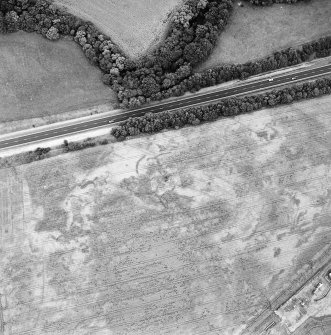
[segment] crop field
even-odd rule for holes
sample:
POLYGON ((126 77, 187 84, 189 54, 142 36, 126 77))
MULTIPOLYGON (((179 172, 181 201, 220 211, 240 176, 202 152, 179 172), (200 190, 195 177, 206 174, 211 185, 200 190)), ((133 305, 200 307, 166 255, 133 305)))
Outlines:
POLYGON ((281 291, 305 264, 324 246, 330 243, 331 230, 330 223, 330 96, 227 119, 203 125, 134 139, 61 156, 15 168, 1 171, 1 232, 11 231, 1 240, 0 277, 5 334, 80 334, 156 334, 167 335, 238 334, 252 317, 263 311, 275 294, 281 291))
POLYGON ((210 57, 201 68, 209 68, 224 63, 241 63, 266 56, 273 52, 284 48, 297 46, 309 41, 331 33, 331 1, 327 0, 313 0, 308 3, 303 2, 293 5, 276 5, 265 7, 254 7, 245 2, 243 7, 236 6, 232 16, 226 29, 219 37, 219 43, 210 57))
POLYGON ((294 335, 323 335, 330 334, 331 332, 331 318, 330 316, 326 316, 324 317, 314 318, 310 318, 303 326, 297 329, 294 333, 294 335))
POLYGON ((113 41, 119 45, 126 54, 132 57, 136 57, 145 53, 149 48, 154 47, 157 42, 160 41, 166 29, 166 25, 168 18, 172 11, 177 5, 181 4, 183 0, 96 0, 92 1, 88 0, 54 0, 57 4, 65 6, 69 11, 78 16, 92 22, 103 32, 111 37, 113 41))
POLYGON ((51 42, 38 35, 20 32, 15 34, 0 35, 0 55, 1 59, 0 66, 0 122, 19 120, 58 114, 81 108, 115 101, 114 93, 101 81, 101 74, 98 69, 90 65, 80 48, 72 42, 63 40, 56 42, 51 42))

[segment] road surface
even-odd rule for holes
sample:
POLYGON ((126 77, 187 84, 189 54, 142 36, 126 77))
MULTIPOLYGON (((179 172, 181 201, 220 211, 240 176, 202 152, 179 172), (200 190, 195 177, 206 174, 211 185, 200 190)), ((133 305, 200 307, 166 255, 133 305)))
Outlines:
POLYGON ((178 98, 178 100, 163 103, 156 105, 147 106, 132 110, 124 111, 118 114, 106 117, 100 116, 101 118, 83 122, 78 122, 72 125, 45 131, 37 131, 32 134, 13 138, 0 141, 0 149, 8 148, 19 145, 26 144, 70 134, 86 130, 90 130, 113 123, 117 123, 125 120, 130 117, 134 117, 141 116, 149 112, 155 113, 167 110, 171 110, 214 101, 236 95, 241 95, 255 92, 261 90, 271 88, 298 81, 320 77, 327 74, 331 74, 331 64, 307 70, 303 70, 275 76, 271 82, 265 78, 248 83, 243 82, 241 85, 202 94, 198 94, 183 98, 178 98))

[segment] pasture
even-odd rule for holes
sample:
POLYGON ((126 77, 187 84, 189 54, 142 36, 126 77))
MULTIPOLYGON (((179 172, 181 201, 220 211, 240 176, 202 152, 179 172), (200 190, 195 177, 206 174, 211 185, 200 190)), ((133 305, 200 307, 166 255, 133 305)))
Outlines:
POLYGON ((282 4, 264 7, 256 7, 245 2, 243 7, 236 6, 228 25, 225 30, 219 37, 218 45, 214 50, 211 56, 201 67, 201 69, 210 68, 223 63, 243 63, 252 60, 264 57, 271 54, 275 51, 290 47, 298 46, 308 41, 327 35, 331 35, 331 1, 327 0, 313 0, 307 3, 301 2, 296 4, 288 5, 282 4))
POLYGON ((72 13, 84 19, 92 22, 104 33, 111 37, 114 42, 130 57, 137 57, 147 52, 150 48, 154 48, 156 43, 162 40, 163 35, 166 30, 166 26, 169 16, 177 5, 181 4, 183 0, 96 0, 92 1, 88 0, 54 0, 59 5, 63 5, 72 13))
POLYGON ((7 306, 3 313, 6 332, 16 334, 159 334, 164 335, 239 334, 250 318, 262 311, 274 295, 278 293, 319 250, 330 241, 330 97, 324 97, 288 106, 261 111, 194 127, 147 136, 52 158, 1 172, 1 215, 0 292, 7 306))
POLYGON ((19 32, 6 35, 0 35, 0 54, 1 58, 0 67, 0 122, 20 120, 59 114, 104 103, 116 102, 114 94, 101 80, 101 72, 90 64, 81 50, 74 42, 65 40, 54 42, 49 41, 39 35, 19 32))

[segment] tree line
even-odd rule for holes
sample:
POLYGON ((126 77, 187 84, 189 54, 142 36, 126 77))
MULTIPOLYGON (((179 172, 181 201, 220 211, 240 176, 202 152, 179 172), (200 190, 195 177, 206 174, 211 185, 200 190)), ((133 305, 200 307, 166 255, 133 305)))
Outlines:
POLYGON ((162 99, 161 91, 170 87, 192 74, 193 67, 206 59, 214 48, 219 34, 226 25, 233 7, 233 0, 187 0, 173 16, 167 35, 163 43, 154 50, 151 54, 147 55, 136 61, 129 59, 111 39, 103 34, 90 22, 84 21, 56 6, 47 0, 1 0, 0 5, 0 31, 8 33, 20 30, 39 33, 51 40, 56 40, 63 36, 71 36, 82 48, 87 58, 101 69, 104 74, 104 82, 110 85, 117 93, 120 102, 126 106, 135 106, 153 100, 162 99))
POLYGON ((228 117, 251 112, 264 108, 269 108, 284 104, 289 104, 295 101, 314 98, 326 94, 331 94, 331 78, 323 78, 305 83, 299 83, 292 86, 274 90, 259 94, 241 97, 235 97, 224 99, 219 102, 201 106, 184 108, 173 111, 166 111, 158 113, 148 113, 142 117, 130 118, 112 129, 111 133, 117 140, 122 140, 127 137, 145 133, 155 133, 167 129, 176 129, 181 128, 187 125, 197 125, 202 122, 215 120, 221 117, 228 117))
POLYGON ((153 100, 159 100, 163 98, 162 92, 167 91, 171 92, 170 88, 177 85, 193 74, 193 69, 199 64, 207 59, 216 45, 220 32, 223 31, 229 20, 233 7, 233 0, 219 0, 215 1, 199 0, 188 0, 175 14, 170 24, 169 30, 164 42, 153 51, 150 55, 146 55, 129 67, 123 76, 113 76, 111 72, 104 77, 105 81, 114 84, 118 87, 119 95, 119 99, 123 105, 130 107, 134 107, 153 100))
MULTIPOLYGON (((47 0, 1 0, 0 5, 0 31, 8 33, 20 30, 39 33, 49 40, 57 40, 62 36, 71 36, 74 41, 79 44, 88 59, 102 71, 104 83, 111 86, 123 107, 133 108, 149 102, 182 95, 188 91, 193 92, 203 88, 235 79, 244 79, 252 75, 300 63, 314 58, 329 56, 331 52, 331 36, 308 43, 297 49, 289 48, 257 61, 216 67, 199 73, 194 73, 194 69, 197 65, 206 60, 216 45, 219 34, 223 31, 229 20, 233 7, 234 0, 188 0, 174 13, 165 39, 153 52, 136 60, 129 59, 123 52, 110 38, 103 34, 90 22, 85 21, 56 6, 47 0)), ((269 2, 265 0, 260 4, 269 2)))

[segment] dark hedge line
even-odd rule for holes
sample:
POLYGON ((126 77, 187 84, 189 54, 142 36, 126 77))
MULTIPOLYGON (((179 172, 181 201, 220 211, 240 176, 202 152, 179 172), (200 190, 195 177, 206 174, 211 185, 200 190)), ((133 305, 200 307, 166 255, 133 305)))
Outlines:
POLYGON ((156 100, 162 98, 161 91, 174 85, 192 74, 193 67, 207 58, 215 46, 218 35, 226 25, 233 7, 233 0, 188 0, 173 16, 165 41, 150 55, 143 57, 137 61, 130 60, 125 55, 111 40, 103 34, 90 22, 86 22, 68 13, 46 0, 0 0, 0 31, 8 33, 20 30, 39 33, 51 40, 56 40, 63 36, 71 36, 82 48, 89 60, 100 68, 104 74, 104 82, 110 85, 117 92, 119 100, 126 106, 135 106, 147 102, 151 99, 156 100))
POLYGON ((242 64, 238 64, 219 66, 192 75, 166 91, 162 91, 162 98, 166 98, 183 95, 186 91, 194 92, 206 87, 209 87, 218 84, 237 79, 245 79, 251 76, 278 69, 299 64, 312 59, 326 57, 331 55, 331 35, 311 42, 306 43, 301 47, 296 49, 290 48, 277 52, 270 56, 259 60, 242 64))
POLYGON ((152 100, 161 100, 163 97, 162 92, 166 91, 171 87, 177 85, 185 79, 192 75, 194 67, 208 58, 217 43, 218 36, 224 29, 227 23, 233 8, 233 0, 188 0, 173 16, 167 36, 164 41, 151 55, 147 55, 136 62, 129 62, 125 74, 118 76, 112 72, 104 76, 104 81, 111 84, 116 87, 119 99, 125 107, 135 107, 152 100))
POLYGON ((227 98, 217 103, 196 107, 192 107, 181 109, 174 111, 167 111, 154 114, 149 113, 142 117, 132 118, 122 122, 119 126, 112 129, 111 133, 116 139, 123 140, 128 136, 132 136, 144 133, 155 133, 165 129, 177 129, 189 125, 196 125, 206 121, 212 121, 222 117, 233 116, 283 104, 288 104, 293 102, 316 97, 326 94, 331 94, 331 78, 323 78, 310 82, 297 84, 290 87, 283 88, 260 94, 242 97, 227 98))

